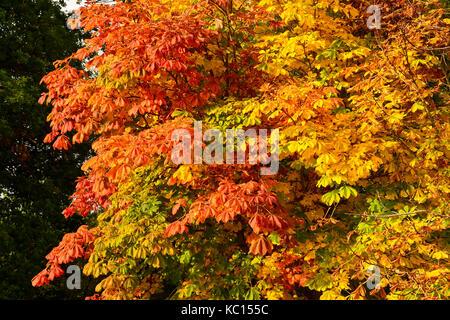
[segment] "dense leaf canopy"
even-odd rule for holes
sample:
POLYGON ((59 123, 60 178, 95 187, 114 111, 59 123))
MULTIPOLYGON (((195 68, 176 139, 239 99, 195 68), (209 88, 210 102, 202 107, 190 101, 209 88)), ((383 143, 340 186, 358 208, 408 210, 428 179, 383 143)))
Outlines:
POLYGON ((44 139, 58 149, 69 150, 69 146, 97 137, 92 147, 97 154, 82 165, 86 175, 78 181, 71 205, 63 212, 65 216, 96 214, 97 222, 68 235, 49 253, 47 267, 33 279, 33 285, 40 286, 63 274, 62 265, 75 261, 84 263, 84 273, 99 280, 94 298, 107 299, 189 298, 208 299, 440 299, 448 297, 448 202, 449 198, 448 35, 450 21, 445 3, 434 0, 378 0, 382 12, 381 29, 369 29, 366 22, 370 15, 366 12, 373 0, 199 0, 132 0, 106 5, 91 1, 81 12, 81 25, 90 36, 84 47, 56 64, 56 69, 43 78, 48 88, 39 101, 54 106, 48 117, 53 130, 44 139), (175 129, 193 130, 194 121, 202 121, 206 128, 278 129, 280 166, 276 175, 261 175, 260 164, 173 164, 170 154, 177 142, 170 139, 175 129), (371 289, 368 268, 380 270, 380 281, 371 289), (72 61, 84 61, 84 69, 71 66, 72 61))

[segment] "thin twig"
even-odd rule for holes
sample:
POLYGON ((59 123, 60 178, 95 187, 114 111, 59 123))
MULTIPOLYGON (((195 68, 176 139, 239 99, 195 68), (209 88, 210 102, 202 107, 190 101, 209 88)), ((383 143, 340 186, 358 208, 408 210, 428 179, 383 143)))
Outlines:
POLYGON ((364 214, 348 213, 344 213, 345 215, 360 216, 364 217, 383 218, 394 217, 398 216, 411 215, 423 212, 425 212, 428 210, 416 210, 416 211, 401 213, 397 213, 385 215, 370 215, 364 214))

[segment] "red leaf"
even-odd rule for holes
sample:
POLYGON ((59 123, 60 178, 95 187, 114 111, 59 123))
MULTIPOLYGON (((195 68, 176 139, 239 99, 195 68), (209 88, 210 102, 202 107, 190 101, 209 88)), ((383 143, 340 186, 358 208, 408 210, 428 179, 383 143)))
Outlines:
POLYGON ((175 221, 166 228, 165 237, 170 237, 177 234, 181 234, 185 232, 187 233, 190 230, 184 224, 183 222, 179 221, 175 221))
POLYGON ((249 224, 252 228, 255 233, 258 233, 265 229, 267 225, 267 222, 265 217, 259 214, 255 214, 249 221, 249 224))
POLYGON ((250 246, 249 253, 253 254, 254 255, 259 255, 263 256, 268 253, 272 252, 272 245, 270 241, 264 237, 258 237, 257 239, 253 240, 250 246))

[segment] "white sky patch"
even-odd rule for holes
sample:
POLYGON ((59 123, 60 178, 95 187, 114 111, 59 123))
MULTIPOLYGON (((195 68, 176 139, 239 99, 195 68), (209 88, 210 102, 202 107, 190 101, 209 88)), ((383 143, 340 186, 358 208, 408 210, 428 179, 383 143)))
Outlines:
MULTIPOLYGON (((70 13, 72 13, 72 11, 77 9, 85 5, 86 4, 86 0, 65 0, 66 5, 67 6, 63 8, 63 11, 70 13)), ((112 0, 102 0, 104 1, 99 1, 99 2, 107 4, 112 4, 116 1, 112 0)))
POLYGON ((63 8, 63 11, 71 13, 72 11, 77 9, 84 5, 85 1, 73 0, 65 0, 66 4, 66 7, 63 8))

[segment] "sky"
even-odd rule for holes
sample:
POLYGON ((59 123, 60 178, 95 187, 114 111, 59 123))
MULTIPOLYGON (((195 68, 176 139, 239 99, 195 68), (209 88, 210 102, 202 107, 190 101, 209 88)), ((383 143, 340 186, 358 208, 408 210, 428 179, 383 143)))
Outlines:
MULTIPOLYGON (((76 3, 79 0, 65 0, 65 1, 67 5, 63 10, 67 12, 73 12, 71 11, 80 7, 80 5, 76 3)), ((84 1, 83 1, 81 2, 86 2, 84 1)))
MULTIPOLYGON (((70 13, 73 11, 71 10, 77 9, 87 2, 85 1, 87 0, 65 0, 66 6, 63 10, 70 13)), ((112 3, 115 1, 109 0, 104 0, 101 2, 106 3, 112 3)))

